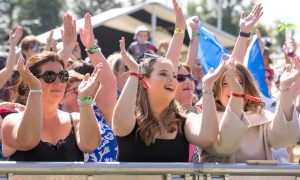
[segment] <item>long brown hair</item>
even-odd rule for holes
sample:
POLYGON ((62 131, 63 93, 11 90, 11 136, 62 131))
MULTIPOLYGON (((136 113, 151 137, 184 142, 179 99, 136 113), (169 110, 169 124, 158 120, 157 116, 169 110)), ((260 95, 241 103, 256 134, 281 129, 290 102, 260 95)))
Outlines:
MULTIPOLYGON (((235 72, 239 75, 242 81, 242 86, 244 91, 243 93, 247 95, 250 95, 256 97, 260 97, 260 93, 257 87, 257 86, 256 82, 251 74, 247 68, 243 65, 241 63, 235 62, 234 65, 235 72)), ((226 76, 226 72, 228 68, 228 64, 226 68, 226 69, 222 75, 217 80, 214 85, 213 90, 216 104, 217 110, 218 111, 224 112, 226 108, 221 102, 220 99, 222 93, 223 87, 222 85, 224 80, 226 76)), ((257 103, 249 100, 245 99, 244 111, 260 112, 264 106, 264 103, 262 102, 257 103)))
MULTIPOLYGON (((30 72, 35 76, 40 74, 40 66, 47 62, 51 62, 49 61, 55 62, 55 61, 61 64, 64 70, 65 68, 63 61, 60 58, 55 52, 45 51, 44 52, 33 55, 27 62, 30 72)), ((14 102, 20 103, 25 105, 26 103, 29 91, 29 88, 25 82, 20 76, 14 89, 13 103, 14 102)))
MULTIPOLYGON (((144 142, 147 146, 156 141, 154 135, 158 132, 160 132, 160 126, 159 121, 153 115, 151 108, 149 104, 147 91, 139 81, 138 89, 138 93, 136 105, 136 113, 137 123, 139 126, 137 131, 144 142)), ((177 130, 182 134, 182 125, 186 118, 186 113, 174 99, 170 103, 167 109, 164 110, 160 118, 162 123, 162 126, 166 129, 168 133, 172 133, 177 130)), ((140 65, 140 76, 149 78, 153 70, 154 65, 158 62, 170 61, 168 59, 162 58, 156 58, 152 59, 145 59, 140 65)))

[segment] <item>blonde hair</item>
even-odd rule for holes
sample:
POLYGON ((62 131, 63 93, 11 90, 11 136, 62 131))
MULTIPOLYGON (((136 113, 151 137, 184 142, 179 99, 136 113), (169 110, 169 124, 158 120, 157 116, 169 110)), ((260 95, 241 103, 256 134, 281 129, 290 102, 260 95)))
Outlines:
MULTIPOLYGON (((123 63, 122 56, 119 52, 116 52, 114 53, 109 56, 108 55, 107 62, 109 64, 110 68, 113 72, 113 73, 117 73, 119 70, 119 66, 120 68, 121 63, 123 63)), ((132 60, 134 60, 134 58, 132 57, 133 56, 127 53, 127 56, 132 60)))

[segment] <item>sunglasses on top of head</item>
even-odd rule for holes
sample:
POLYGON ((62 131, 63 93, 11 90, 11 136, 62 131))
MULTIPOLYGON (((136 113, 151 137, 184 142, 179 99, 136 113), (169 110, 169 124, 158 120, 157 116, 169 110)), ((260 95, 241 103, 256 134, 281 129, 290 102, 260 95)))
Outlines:
POLYGON ((187 75, 183 74, 178 74, 177 77, 177 81, 180 82, 184 82, 186 79, 187 78, 191 80, 192 82, 194 80, 192 75, 190 74, 185 74, 187 75))
POLYGON ((56 73, 52 71, 45 71, 43 74, 35 76, 38 78, 43 78, 44 82, 49 83, 53 83, 56 79, 58 76, 61 82, 62 83, 63 83, 67 82, 69 78, 69 74, 68 71, 64 70, 63 70, 58 73, 56 73))
POLYGON ((42 46, 40 45, 32 45, 30 48, 34 51, 40 51, 42 48, 42 46))

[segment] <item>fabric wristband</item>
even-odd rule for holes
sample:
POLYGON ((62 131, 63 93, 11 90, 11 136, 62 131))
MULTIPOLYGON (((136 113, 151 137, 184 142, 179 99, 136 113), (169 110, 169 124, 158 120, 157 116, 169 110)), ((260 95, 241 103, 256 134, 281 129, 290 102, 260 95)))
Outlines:
POLYGON ((192 37, 196 37, 200 35, 198 32, 192 32, 192 37))
POLYGON ((247 33, 240 31, 239 34, 242 38, 243 37, 249 38, 250 37, 250 33, 251 32, 247 33))
POLYGON ((185 30, 184 29, 176 28, 175 27, 174 33, 177 34, 184 34, 185 32, 185 30))
POLYGON ((142 85, 145 89, 149 89, 150 88, 150 84, 142 77, 137 73, 133 72, 129 72, 131 73, 128 75, 133 76, 137 77, 140 81, 141 81, 142 85))
POLYGON ((101 48, 96 44, 94 44, 93 47, 89 48, 86 48, 86 50, 89 54, 93 54, 99 52, 101 52, 101 48))
POLYGON ((232 92, 232 96, 240 98, 244 98, 254 102, 258 103, 262 100, 261 99, 253 96, 243 94, 233 93, 232 92))
POLYGON ((85 97, 87 96, 78 96, 77 102, 79 106, 88 105, 92 105, 93 104, 93 100, 91 96, 85 97))

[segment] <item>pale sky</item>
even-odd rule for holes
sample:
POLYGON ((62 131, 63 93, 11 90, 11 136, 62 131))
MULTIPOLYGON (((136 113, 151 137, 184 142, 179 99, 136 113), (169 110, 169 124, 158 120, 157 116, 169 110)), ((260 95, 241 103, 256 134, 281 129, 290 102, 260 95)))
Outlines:
POLYGON ((295 24, 297 26, 295 30, 295 34, 294 37, 299 44, 300 40, 300 22, 299 18, 300 8, 299 10, 300 5, 300 1, 298 0, 283 0, 285 1, 279 0, 259 0, 257 1, 263 3, 264 9, 264 13, 260 21, 263 24, 270 27, 276 28, 276 23, 275 25, 273 21, 277 20, 281 20, 282 22, 286 22, 295 24))
MULTIPOLYGON (((299 43, 300 41, 300 17, 299 19, 300 13, 300 0, 253 0, 258 3, 262 3, 264 7, 264 13, 261 19, 260 18, 260 22, 268 27, 277 28, 277 24, 274 23, 275 20, 279 20, 290 23, 296 24, 297 28, 296 27, 295 37, 299 43)), ((182 5, 183 9, 187 7, 187 3, 191 1, 195 1, 198 2, 202 0, 178 0, 182 5)), ((168 5, 172 7, 172 1, 170 0, 162 0, 158 1, 168 5)), ((118 0, 123 2, 127 2, 127 0, 118 0)), ((252 0, 245 0, 246 2, 250 2, 252 0)))

